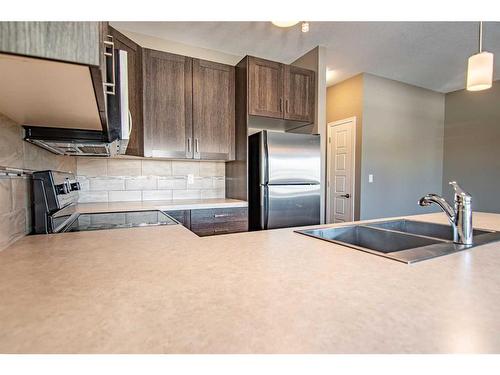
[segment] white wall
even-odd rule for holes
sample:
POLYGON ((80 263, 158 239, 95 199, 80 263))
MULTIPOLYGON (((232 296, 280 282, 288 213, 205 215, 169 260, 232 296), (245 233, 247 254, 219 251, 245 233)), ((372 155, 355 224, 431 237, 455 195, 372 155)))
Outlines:
MULTIPOLYGON (((197 58, 231 65, 236 65, 243 57, 209 49, 189 45, 173 41, 125 30, 120 28, 116 29, 144 48, 148 48, 197 58)), ((109 25, 113 26, 112 21, 109 25)))

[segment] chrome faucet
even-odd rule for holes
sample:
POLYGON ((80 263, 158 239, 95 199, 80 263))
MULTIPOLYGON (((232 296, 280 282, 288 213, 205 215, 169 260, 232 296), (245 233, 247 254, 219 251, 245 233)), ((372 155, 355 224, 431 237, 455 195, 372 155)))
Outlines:
POLYGON ((453 232, 453 242, 458 244, 469 245, 473 244, 472 208, 472 199, 471 195, 463 190, 454 180, 448 183, 453 186, 455 192, 454 197, 454 208, 443 198, 441 196, 434 194, 428 194, 419 200, 419 206, 428 206, 434 203, 440 206, 441 208, 446 214, 452 226, 453 232))

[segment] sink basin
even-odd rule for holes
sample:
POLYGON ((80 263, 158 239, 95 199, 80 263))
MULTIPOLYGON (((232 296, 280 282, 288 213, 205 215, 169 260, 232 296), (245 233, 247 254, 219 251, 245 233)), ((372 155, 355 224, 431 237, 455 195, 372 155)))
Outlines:
POLYGON ((461 245, 453 243, 451 226, 447 225, 414 221, 403 219, 371 223, 333 227, 316 228, 296 231, 298 233, 376 255, 402 262, 408 264, 449 254, 492 242, 500 241, 500 232, 476 229, 474 231, 474 245, 461 245))
MULTIPOLYGON (((453 236, 452 229, 450 225, 431 223, 403 219, 401 220, 396 220, 381 222, 380 223, 366 224, 368 227, 387 229, 391 230, 436 238, 449 241, 453 241, 453 236)), ((490 231, 475 229, 473 231, 473 236, 477 236, 490 233, 490 231)))
POLYGON ((316 229, 300 231, 300 233, 330 241, 344 244, 351 247, 373 250, 378 252, 389 253, 439 243, 444 242, 440 240, 417 236, 409 234, 390 231, 359 225, 354 226, 338 227, 322 229, 316 229))

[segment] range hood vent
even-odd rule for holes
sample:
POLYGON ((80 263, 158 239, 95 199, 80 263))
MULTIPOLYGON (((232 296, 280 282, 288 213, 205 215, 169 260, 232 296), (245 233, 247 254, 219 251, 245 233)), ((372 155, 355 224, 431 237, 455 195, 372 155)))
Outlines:
POLYGON ((114 75, 114 92, 105 94, 106 112, 100 112, 96 97, 97 90, 103 90, 103 87, 94 87, 90 66, 88 66, 14 55, 0 54, 0 112, 23 126, 25 130, 25 140, 56 154, 87 156, 109 156, 125 153, 132 125, 128 104, 128 84, 127 51, 113 50, 113 59, 114 65, 108 64, 107 71, 114 75))

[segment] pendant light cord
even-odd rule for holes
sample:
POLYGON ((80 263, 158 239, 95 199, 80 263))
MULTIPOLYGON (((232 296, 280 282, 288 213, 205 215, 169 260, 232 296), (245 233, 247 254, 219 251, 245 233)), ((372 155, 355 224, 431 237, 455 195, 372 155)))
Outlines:
POLYGON ((480 21, 479 26, 479 53, 483 52, 482 51, 482 47, 483 29, 483 23, 484 22, 480 21))

